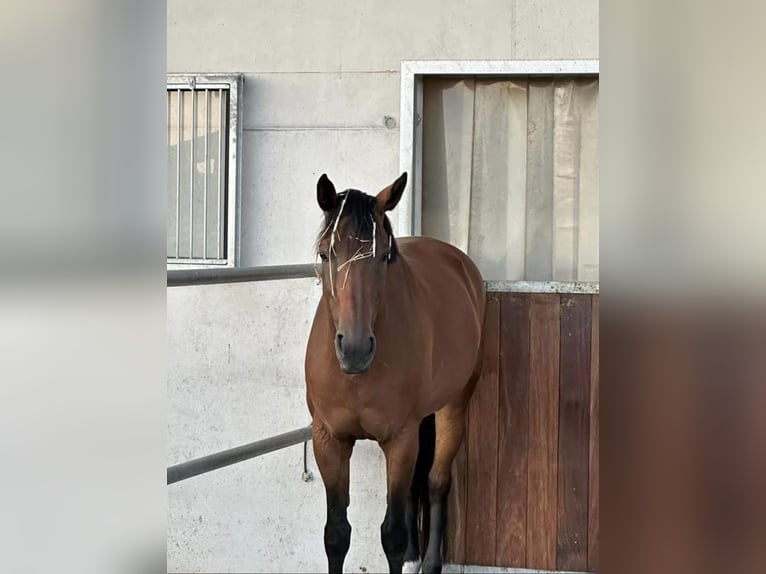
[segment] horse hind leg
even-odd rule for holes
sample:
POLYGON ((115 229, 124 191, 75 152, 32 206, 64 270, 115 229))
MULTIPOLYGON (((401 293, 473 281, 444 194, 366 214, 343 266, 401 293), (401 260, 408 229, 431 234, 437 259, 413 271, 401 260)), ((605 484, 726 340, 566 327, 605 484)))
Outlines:
POLYGON ((422 508, 423 530, 428 535, 430 518, 429 511, 428 476, 433 461, 435 442, 435 417, 432 413, 421 421, 419 431, 419 443, 418 454, 407 506, 407 513, 406 517, 408 534, 408 543, 404 558, 404 563, 402 571, 405 574, 418 574, 420 571, 422 555, 420 545, 418 527, 418 514, 422 508))
POLYGON ((408 541, 404 556, 404 562, 402 568, 403 574, 416 574, 420 573, 421 558, 419 541, 417 520, 420 503, 420 495, 414 483, 410 491, 405 518, 407 527, 408 541))
POLYGON ((415 423, 404 428, 394 437, 381 444, 386 459, 387 475, 387 508, 385 518, 381 526, 381 540, 391 574, 402 574, 405 554, 408 546, 407 506, 418 453, 418 427, 415 423))
POLYGON ((451 466, 462 441, 465 430, 466 404, 462 401, 457 404, 450 404, 437 411, 435 419, 436 427, 436 439, 434 457, 428 480, 430 511, 430 528, 428 534, 428 542, 422 570, 423 574, 440 573, 442 569, 441 545, 447 521, 447 502, 451 484, 451 466))

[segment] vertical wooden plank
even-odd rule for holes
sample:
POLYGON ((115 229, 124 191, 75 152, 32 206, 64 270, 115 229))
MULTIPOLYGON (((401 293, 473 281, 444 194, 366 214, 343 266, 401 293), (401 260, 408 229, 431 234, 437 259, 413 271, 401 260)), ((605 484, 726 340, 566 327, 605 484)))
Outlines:
POLYGON ((467 489, 467 460, 466 441, 465 437, 458 451, 452 466, 452 481, 448 501, 448 516, 445 553, 446 561, 453 564, 465 564, 466 497, 467 489))
POLYGON ((557 569, 583 571, 587 569, 588 532, 588 480, 590 384, 591 295, 561 295, 561 324, 559 429, 558 522, 557 569))
POLYGON ((527 483, 528 396, 529 386, 529 294, 503 293, 501 297, 500 332, 500 364, 498 418, 498 449, 496 558, 494 564, 500 566, 524 566, 526 561, 527 483))
POLYGON ((526 542, 527 568, 556 570, 558 492, 557 488, 559 403, 560 296, 552 294, 531 294, 530 299, 530 338, 528 473, 528 504, 526 542))
POLYGON ((467 457, 466 543, 465 556, 467 564, 493 565, 496 550, 497 470, 497 443, 499 352, 499 327, 500 309, 499 298, 496 293, 488 293, 487 298, 487 308, 485 324, 484 359, 483 372, 469 406, 467 457))
POLYGON ((590 381, 591 381, 590 396, 589 464, 588 547, 588 570, 595 573, 599 568, 599 514, 600 510, 599 487, 599 296, 593 295, 592 301, 590 381))

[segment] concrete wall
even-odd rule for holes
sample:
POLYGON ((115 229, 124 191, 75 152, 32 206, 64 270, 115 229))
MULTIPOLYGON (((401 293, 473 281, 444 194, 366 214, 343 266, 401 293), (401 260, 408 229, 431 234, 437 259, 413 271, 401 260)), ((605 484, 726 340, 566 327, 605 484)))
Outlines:
MULTIPOLYGON (((402 59, 553 59, 598 57, 598 2, 594 0, 563 2, 551 0, 462 2, 345 0, 336 2, 225 0, 168 0, 168 72, 245 72, 242 149, 242 265, 258 265, 309 262, 320 217, 314 199, 316 177, 326 171, 340 189, 353 186, 373 193, 398 176, 399 64, 402 59), (396 118, 397 126, 386 127, 385 116, 396 118)), ((174 463, 308 424, 302 369, 305 342, 320 290, 311 279, 258 284, 169 289, 168 294, 168 462, 174 463)), ((321 537, 324 518, 323 488, 312 458, 309 462, 316 480, 302 483, 302 448, 294 447, 169 487, 168 571, 223 571, 316 572, 326 568, 321 537)), ((359 442, 352 459, 350 520, 354 531, 346 571, 384 571, 386 563, 379 541, 379 526, 385 511, 384 465, 376 444, 359 442)))

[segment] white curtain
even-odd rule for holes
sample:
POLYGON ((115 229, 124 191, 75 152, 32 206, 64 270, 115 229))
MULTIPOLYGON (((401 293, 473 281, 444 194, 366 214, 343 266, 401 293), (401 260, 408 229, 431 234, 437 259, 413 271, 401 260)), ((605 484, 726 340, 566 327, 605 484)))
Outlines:
POLYGON ((473 257, 486 279, 584 281, 598 281, 598 79, 524 79, 504 80, 428 78, 424 83, 423 146, 423 233, 453 243, 473 257))

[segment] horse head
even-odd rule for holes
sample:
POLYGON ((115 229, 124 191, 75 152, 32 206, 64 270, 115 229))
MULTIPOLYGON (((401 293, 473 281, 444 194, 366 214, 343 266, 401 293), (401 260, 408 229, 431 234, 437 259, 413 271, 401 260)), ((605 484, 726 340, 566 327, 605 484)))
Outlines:
POLYGON ((372 364, 376 349, 375 322, 382 304, 388 266, 396 261, 397 251, 391 225, 386 213, 396 207, 406 187, 408 174, 404 173, 374 197, 352 188, 338 194, 333 184, 325 173, 317 181, 317 201, 324 214, 324 223, 316 245, 316 251, 321 263, 318 270, 323 286, 323 296, 329 307, 335 327, 335 352, 341 368, 347 374, 365 373, 372 364))

